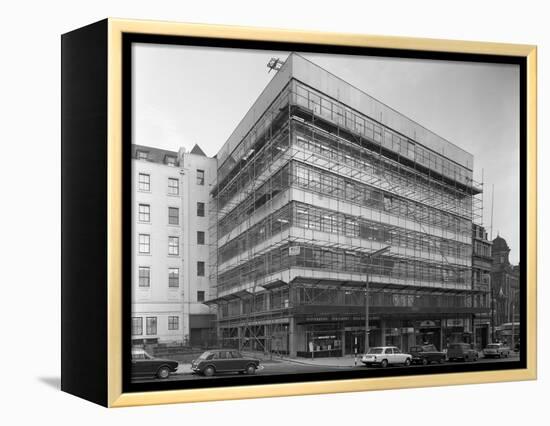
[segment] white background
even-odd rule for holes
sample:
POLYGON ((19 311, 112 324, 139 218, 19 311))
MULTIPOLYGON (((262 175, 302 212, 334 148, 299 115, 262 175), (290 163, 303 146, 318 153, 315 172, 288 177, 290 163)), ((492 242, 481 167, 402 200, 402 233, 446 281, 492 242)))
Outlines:
POLYGON ((252 424, 271 425, 294 424, 312 425, 331 424, 420 424, 425 425, 524 424, 528 421, 547 422, 549 385, 548 360, 549 293, 547 288, 548 270, 548 243, 542 240, 548 229, 548 196, 544 182, 549 180, 548 168, 539 167, 539 381, 533 382, 466 386, 180 405, 107 410, 59 391, 60 300, 60 34, 108 16, 297 29, 538 44, 539 51, 539 165, 549 161, 545 135, 549 101, 546 80, 550 67, 546 53, 550 46, 549 15, 542 1, 484 1, 428 2, 420 0, 303 2, 282 0, 261 2, 228 1, 176 2, 162 1, 52 1, 5 1, 1 3, 0 117, 1 259, 1 277, 0 420, 4 425, 42 422, 57 424, 147 425, 174 424, 252 424))

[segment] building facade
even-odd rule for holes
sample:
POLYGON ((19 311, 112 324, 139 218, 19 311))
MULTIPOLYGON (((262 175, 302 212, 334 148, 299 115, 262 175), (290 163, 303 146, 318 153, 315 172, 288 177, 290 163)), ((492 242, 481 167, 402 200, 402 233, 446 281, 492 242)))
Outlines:
POLYGON ((215 316, 214 308, 203 304, 210 298, 208 274, 209 265, 208 204, 211 180, 216 176, 216 160, 205 156, 197 145, 188 153, 182 148, 178 152, 137 145, 132 145, 132 171, 134 183, 132 205, 133 242, 132 267, 132 339, 134 344, 197 344, 208 339, 215 316))
MULTIPOLYGON (((472 231, 472 240, 473 244, 472 259, 472 287, 476 292, 475 305, 483 307, 490 306, 491 300, 491 276, 493 260, 492 255, 492 242, 488 240, 488 236, 484 227, 477 224, 473 224, 472 231)), ((485 311, 474 315, 474 341, 478 349, 482 349, 493 340, 492 335, 492 311, 485 311)))
POLYGON ((489 311, 486 291, 472 282, 472 227, 481 217, 477 201, 482 188, 473 181, 473 156, 295 53, 290 55, 219 152, 217 180, 212 192, 211 221, 213 298, 207 303, 218 307, 217 333, 222 345, 301 356, 337 356, 365 348, 365 310, 369 308, 369 345, 398 345, 403 351, 418 343, 432 343, 441 348, 453 341, 472 341, 475 316, 489 311), (381 256, 372 257, 380 249, 387 250, 381 256))
MULTIPOLYGON (((493 260, 491 276, 494 319, 495 334, 498 341, 503 339, 498 336, 500 328, 504 325, 514 323, 519 324, 520 310, 519 265, 515 266, 510 263, 509 258, 510 249, 505 239, 498 235, 493 241, 493 260)), ((520 331, 518 326, 517 332, 520 331)))

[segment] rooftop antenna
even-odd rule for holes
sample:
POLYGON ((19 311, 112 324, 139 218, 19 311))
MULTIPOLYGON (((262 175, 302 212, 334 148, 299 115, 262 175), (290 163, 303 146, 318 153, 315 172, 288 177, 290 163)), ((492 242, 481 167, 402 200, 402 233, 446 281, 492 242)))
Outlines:
POLYGON ((272 69, 273 70, 277 71, 281 69, 285 62, 279 58, 272 57, 267 64, 267 68, 269 68, 268 73, 270 73, 272 69))

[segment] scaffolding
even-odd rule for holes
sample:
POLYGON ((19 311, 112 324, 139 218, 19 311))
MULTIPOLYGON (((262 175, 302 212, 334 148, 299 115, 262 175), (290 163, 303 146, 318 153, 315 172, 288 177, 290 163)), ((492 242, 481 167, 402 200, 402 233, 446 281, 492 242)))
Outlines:
MULTIPOLYGON (((292 79, 220 168, 210 207, 211 264, 212 299, 207 303, 218 305, 218 327, 222 343, 242 348, 257 347, 264 351, 273 351, 274 335, 288 329, 286 321, 297 301, 289 297, 286 308, 274 309, 270 303, 256 306, 258 296, 270 301, 274 290, 291 292, 291 278, 284 282, 279 272, 292 268, 308 269, 337 277, 322 285, 326 291, 336 288, 342 294, 352 294, 369 273, 374 294, 399 294, 406 298, 412 292, 416 300, 428 290, 433 297, 452 293, 456 300, 472 300, 476 295, 471 286, 472 223, 481 223, 483 183, 474 182, 471 171, 451 160, 426 149, 416 142, 292 79), (290 254, 294 247, 321 251, 317 263, 295 264, 299 256, 290 254), (368 267, 362 260, 382 244, 391 244, 391 251, 368 267), (229 316, 225 311, 231 303, 241 307, 239 312, 229 316), (299 200, 288 194, 295 188, 304 198, 299 200), (231 272, 236 285, 227 285, 225 277, 231 272), (433 271, 426 275, 416 273, 426 265, 433 271), (309 211, 306 223, 300 209, 309 211), (310 210, 315 210, 315 221, 310 221, 310 210), (323 199, 324 209, 314 204, 323 199)), ((294 288, 311 288, 311 283, 306 285, 292 282, 294 288)))

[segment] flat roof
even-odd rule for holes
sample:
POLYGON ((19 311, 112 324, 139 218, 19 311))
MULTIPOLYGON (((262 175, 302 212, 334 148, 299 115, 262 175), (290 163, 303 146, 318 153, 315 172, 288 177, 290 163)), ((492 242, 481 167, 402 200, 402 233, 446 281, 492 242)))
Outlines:
POLYGON ((328 71, 296 53, 291 53, 281 68, 267 85, 217 154, 220 167, 224 163, 267 109, 291 79, 295 79, 322 93, 391 129, 400 133, 415 142, 455 162, 468 169, 473 171, 473 155, 402 114, 328 71))

